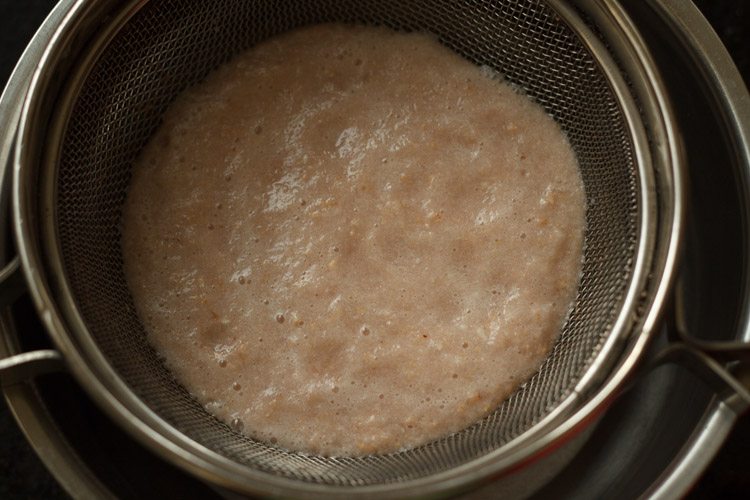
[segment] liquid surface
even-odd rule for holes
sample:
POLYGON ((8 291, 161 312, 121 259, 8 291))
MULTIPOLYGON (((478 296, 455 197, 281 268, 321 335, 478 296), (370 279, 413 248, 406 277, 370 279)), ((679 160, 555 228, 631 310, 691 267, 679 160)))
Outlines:
POLYGON ((135 166, 123 218, 123 266, 134 301, 151 341, 179 381, 213 414, 248 435, 289 449, 328 455, 378 454, 415 446, 462 429, 486 415, 540 367, 560 329, 575 294, 582 256, 584 195, 575 157, 559 127, 535 104, 427 36, 373 28, 324 25, 299 30, 269 40, 229 62, 177 98, 135 166))

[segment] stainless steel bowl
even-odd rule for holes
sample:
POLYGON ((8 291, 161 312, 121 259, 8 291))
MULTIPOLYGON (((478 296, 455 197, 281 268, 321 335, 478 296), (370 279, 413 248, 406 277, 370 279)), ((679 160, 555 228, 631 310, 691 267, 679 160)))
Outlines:
MULTIPOLYGON (((550 439, 536 444, 536 451, 547 449, 550 445, 563 441, 580 429, 583 423, 592 416, 603 410, 628 376, 632 374, 633 368, 655 327, 669 280, 669 273, 658 273, 658 278, 648 298, 638 316, 639 325, 643 333, 630 340, 618 365, 611 373, 607 372, 609 378, 598 393, 569 420, 563 425, 557 426, 554 431, 548 435, 550 439)), ((611 41, 614 45, 622 44, 623 56, 624 60, 647 62, 645 70, 647 74, 649 66, 653 68, 646 53, 638 54, 639 50, 645 51, 645 47, 626 18, 619 19, 624 13, 606 2, 594 2, 600 10, 594 8, 592 12, 601 16, 615 16, 623 28, 623 33, 619 33, 620 38, 614 35, 611 41)), ((676 251, 676 236, 679 228, 672 224, 662 224, 659 229, 654 229, 654 233, 661 231, 659 240, 664 246, 662 252, 655 252, 656 269, 671 268, 676 251)), ((662 132, 651 131, 654 142, 654 152, 655 156, 675 154, 676 146, 671 123, 667 123, 662 132)), ((653 106, 647 106, 647 112, 659 113, 658 109, 667 109, 666 102, 658 102, 664 99, 664 95, 650 87, 648 80, 638 94, 646 102, 651 102, 653 106)), ((46 302, 42 299, 42 317, 50 324, 55 323, 55 319, 49 313, 54 305, 54 301, 46 302)), ((39 267, 26 265, 26 270, 32 280, 38 280, 44 288, 45 284, 34 271, 39 267)), ((98 386, 101 382, 89 380, 91 373, 78 374, 84 378, 84 384, 98 386)), ((44 353, 36 358, 57 360, 58 356, 52 353, 44 353)), ((27 236, 33 233, 24 220, 19 223, 20 231, 30 231, 27 236)), ((77 360, 76 353, 64 352, 67 360, 77 360)), ((206 469, 199 464, 196 473, 206 475, 206 469)), ((678 353, 692 352, 681 347, 671 350, 678 353)), ((86 370, 74 362, 73 371, 86 370)), ((658 77, 653 73, 650 83, 659 82, 658 77)), ((104 397, 104 406, 116 404, 104 397)), ((536 452, 533 448, 525 451, 532 457, 536 452)), ((122 423, 126 428, 133 424, 126 419, 122 423)), ((137 433, 142 434, 149 429, 133 429, 137 433)), ((65 349, 75 351, 75 346, 66 345, 65 349)), ((175 450, 161 450, 168 455, 175 450)), ((116 414, 122 409, 109 409, 116 414)), ((39 292, 35 292, 35 296, 39 302, 39 292)), ((65 328, 58 321, 57 328, 65 328)), ((67 341, 56 339, 64 345, 67 341)), ((208 473, 209 479, 217 479, 208 473)), ((36 362, 35 366, 40 367, 42 363, 36 362)), ((669 211, 665 220, 670 220, 669 211)), ((503 469, 499 466, 494 472, 503 469)), ((27 239, 33 242, 33 236, 27 239)), ((662 121, 657 119, 655 123, 662 121)), ((165 443, 160 444, 165 447, 165 443)))

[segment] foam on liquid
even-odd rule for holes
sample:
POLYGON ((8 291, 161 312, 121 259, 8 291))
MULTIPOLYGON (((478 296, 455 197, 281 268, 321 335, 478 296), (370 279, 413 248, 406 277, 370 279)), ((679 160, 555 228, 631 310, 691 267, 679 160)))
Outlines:
POLYGON ((487 414, 536 371, 550 349, 574 297, 581 263, 584 222, 584 195, 575 157, 561 130, 543 109, 498 80, 495 74, 465 61, 426 35, 395 33, 383 28, 324 25, 294 31, 266 41, 216 70, 203 82, 179 96, 135 166, 123 216, 123 254, 126 277, 149 338, 178 380, 212 413, 241 432, 288 449, 330 455, 384 453, 415 446, 464 428, 487 414))

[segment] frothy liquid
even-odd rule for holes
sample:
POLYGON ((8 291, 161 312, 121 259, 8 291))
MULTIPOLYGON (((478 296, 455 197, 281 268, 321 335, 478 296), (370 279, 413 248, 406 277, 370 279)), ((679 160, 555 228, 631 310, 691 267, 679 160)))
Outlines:
POLYGON ((389 452, 418 445, 465 427, 487 414, 538 369, 554 341, 574 297, 581 263, 585 199, 574 154, 558 126, 535 104, 427 36, 375 28, 322 25, 278 36, 235 58, 178 98, 135 166, 123 218, 123 254, 126 278, 150 340, 177 378, 212 414, 251 436, 290 449, 329 455, 354 455, 389 452))

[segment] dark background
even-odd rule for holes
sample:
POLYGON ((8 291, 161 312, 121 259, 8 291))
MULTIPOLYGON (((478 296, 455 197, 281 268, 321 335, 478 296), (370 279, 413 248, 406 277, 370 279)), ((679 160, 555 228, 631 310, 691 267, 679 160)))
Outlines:
MULTIPOLYGON (((0 405, 0 499, 33 498, 55 499, 68 497, 54 481, 23 437, 3 401, 0 405)), ((717 456, 689 495, 690 499, 715 498, 750 498, 750 415, 746 415, 740 421, 717 456)), ((4 84, 27 43, 55 2, 51 0, 0 0, 0 81, 4 84)), ((750 0, 694 0, 727 47, 742 75, 746 84, 750 85, 750 0)))

